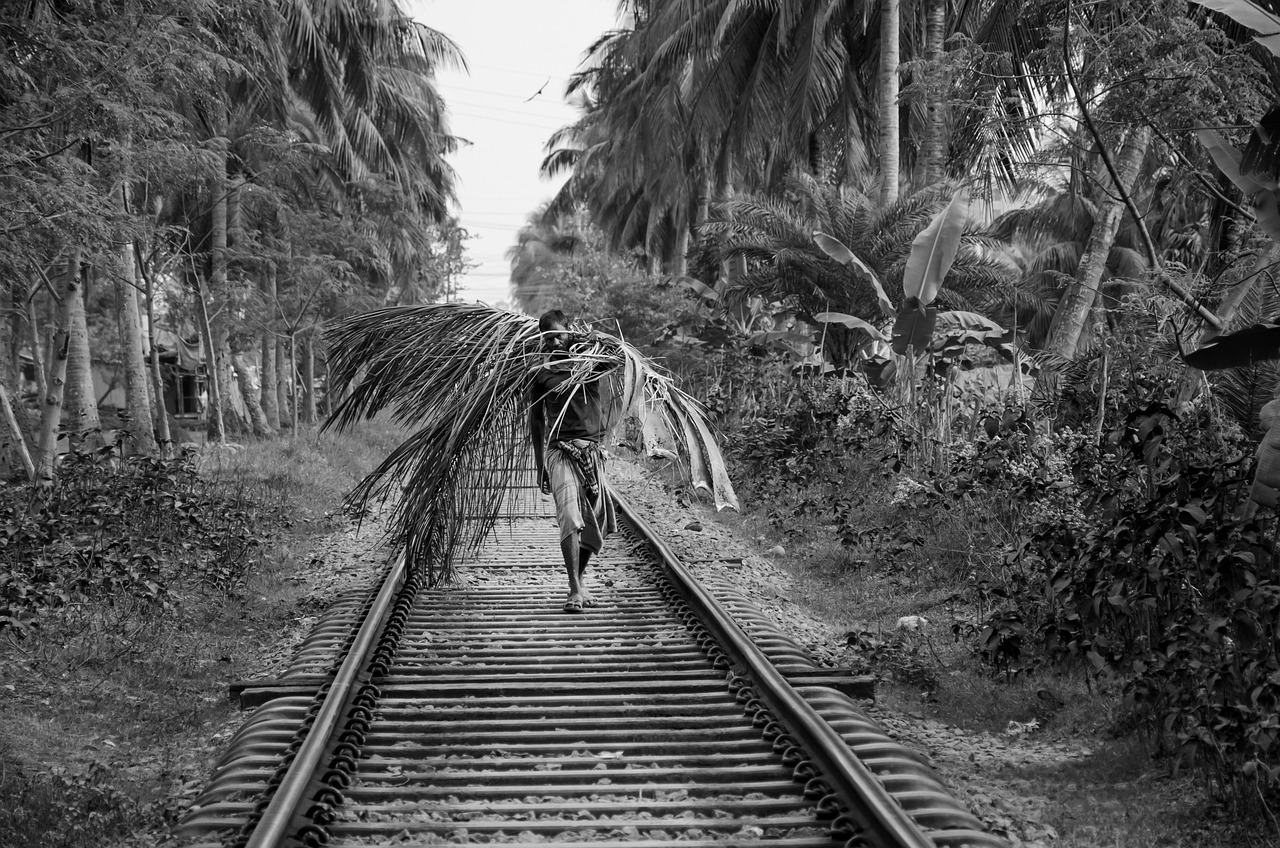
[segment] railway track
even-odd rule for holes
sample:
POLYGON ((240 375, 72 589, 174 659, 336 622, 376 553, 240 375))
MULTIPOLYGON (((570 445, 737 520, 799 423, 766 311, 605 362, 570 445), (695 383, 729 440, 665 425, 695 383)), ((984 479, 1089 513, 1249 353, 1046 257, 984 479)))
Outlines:
POLYGON ((856 708, 868 682, 817 665, 728 585, 700 585, 627 502, 618 503, 624 527, 592 569, 597 605, 576 616, 562 612, 563 570, 550 503, 524 489, 511 519, 463 570, 468 585, 444 589, 421 587, 401 560, 391 564, 379 587, 341 599, 317 625, 281 678, 234 687, 243 704, 258 707, 229 744, 210 781, 176 831, 181 843, 196 848, 534 843, 555 848, 592 842, 649 848, 668 845, 815 848, 834 846, 1005 846, 947 792, 922 758, 895 742, 856 708))

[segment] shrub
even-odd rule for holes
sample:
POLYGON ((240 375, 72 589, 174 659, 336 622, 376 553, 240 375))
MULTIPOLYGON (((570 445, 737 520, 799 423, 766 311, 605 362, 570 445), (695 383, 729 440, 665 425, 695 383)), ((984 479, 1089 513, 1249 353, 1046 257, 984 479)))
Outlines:
POLYGON ((0 489, 0 630, 11 627, 19 636, 50 610, 78 603, 108 603, 125 596, 167 607, 174 599, 168 585, 177 577, 194 577, 224 592, 234 589, 252 563, 264 510, 247 499, 242 491, 221 492, 197 475, 193 453, 171 460, 136 457, 120 458, 114 446, 92 451, 76 451, 65 456, 56 485, 48 491, 16 487, 0 489))

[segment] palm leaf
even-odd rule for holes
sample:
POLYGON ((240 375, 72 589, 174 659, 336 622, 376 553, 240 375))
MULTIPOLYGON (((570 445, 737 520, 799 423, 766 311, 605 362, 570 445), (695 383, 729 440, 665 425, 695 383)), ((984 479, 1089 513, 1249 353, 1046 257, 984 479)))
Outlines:
MULTIPOLYGON (((452 575, 456 555, 480 546, 510 503, 506 493, 514 486, 531 485, 531 452, 527 431, 527 398, 536 373, 545 363, 535 318, 477 304, 433 304, 382 309, 345 319, 326 331, 332 390, 343 397, 323 426, 344 429, 384 412, 415 431, 350 493, 348 503, 360 512, 373 503, 391 502, 391 538, 433 583, 452 575)), ((646 446, 654 455, 677 456, 680 449, 688 460, 695 486, 711 492, 718 508, 737 507, 738 501, 701 405, 674 385, 673 379, 626 342, 598 332, 592 344, 578 346, 567 361, 571 368, 568 391, 578 390, 589 381, 603 379, 611 382, 614 415, 638 417, 646 433, 646 446), (602 375, 601 363, 613 367, 602 375)))

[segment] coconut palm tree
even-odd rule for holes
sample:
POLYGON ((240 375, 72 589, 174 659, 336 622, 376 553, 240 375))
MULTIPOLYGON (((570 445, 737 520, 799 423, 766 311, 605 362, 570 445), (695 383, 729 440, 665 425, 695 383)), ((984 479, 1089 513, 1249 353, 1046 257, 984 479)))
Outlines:
POLYGON ((411 203, 404 224, 425 226, 446 217, 454 177, 444 158, 455 146, 432 75, 441 64, 462 62, 456 47, 442 35, 410 19, 394 0, 365 3, 319 3, 314 0, 292 0, 283 7, 279 34, 273 29, 274 19, 260 20, 261 36, 247 41, 256 47, 241 66, 250 72, 227 72, 222 93, 190 106, 194 124, 219 143, 213 144, 218 160, 211 170, 205 203, 186 207, 209 211, 207 221, 185 220, 196 235, 189 244, 207 258, 207 282, 197 294, 197 306, 214 315, 205 334, 211 408, 210 427, 213 438, 222 436, 221 416, 234 414, 224 400, 236 376, 225 310, 217 307, 238 297, 229 288, 228 251, 235 249, 236 228, 227 219, 236 217, 241 189, 253 171, 262 126, 297 138, 296 149, 312 152, 311 170, 328 180, 306 180, 308 193, 328 187, 323 201, 338 209, 374 175, 390 180, 411 203))

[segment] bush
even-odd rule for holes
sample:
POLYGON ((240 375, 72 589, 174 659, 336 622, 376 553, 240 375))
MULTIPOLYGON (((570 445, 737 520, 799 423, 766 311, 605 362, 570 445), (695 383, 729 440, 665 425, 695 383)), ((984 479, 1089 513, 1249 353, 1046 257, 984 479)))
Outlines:
POLYGON ((81 603, 112 603, 125 596, 167 607, 174 597, 168 586, 177 577, 194 577, 224 592, 233 589, 252 565, 264 509, 248 501, 243 492, 221 493, 197 475, 193 453, 171 460, 136 457, 121 459, 114 446, 92 451, 76 451, 65 456, 55 487, 47 491, 22 487, 0 489, 0 630, 11 627, 19 636, 50 610, 81 603))

